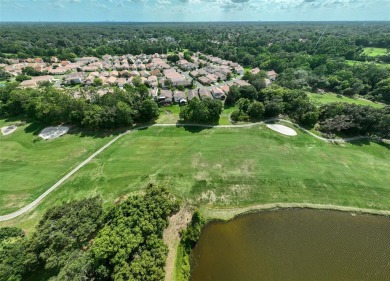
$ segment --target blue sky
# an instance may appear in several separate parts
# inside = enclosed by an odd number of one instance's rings
[[[390,0],[0,0],[0,21],[137,21],[155,22],[162,21],[256,21],[260,20],[267,21],[318,21],[367,20],[390,21]]]

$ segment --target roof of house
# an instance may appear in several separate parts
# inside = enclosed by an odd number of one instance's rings
[[[175,91],[174,94],[174,98],[177,99],[181,99],[186,97],[185,93],[182,91]]]
[[[188,100],[192,100],[194,98],[198,98],[198,92],[195,90],[189,90],[188,95]]]
[[[33,87],[37,86],[38,81],[32,80],[26,80],[22,81],[19,85],[21,87]]]
[[[218,77],[216,75],[212,74],[208,74],[206,77],[210,80],[214,82],[218,80]]]
[[[81,72],[75,72],[77,73],[72,73],[67,76],[66,79],[69,80],[73,79],[82,78],[85,76],[85,73]]]
[[[202,76],[198,78],[198,81],[203,84],[207,84],[211,82],[210,79],[206,78],[208,77]]]
[[[234,83],[239,86],[249,86],[252,85],[247,82],[243,80],[236,80]]]
[[[224,93],[222,89],[218,87],[213,87],[211,90],[214,96],[215,95],[223,95]]]
[[[203,89],[205,88],[199,90],[199,95],[202,97],[212,97],[211,92],[207,89]]]
[[[251,72],[253,75],[257,74],[261,71],[260,70],[257,66],[256,68],[252,69]]]
[[[268,70],[266,74],[268,75],[266,76],[275,76],[278,74],[273,70],[269,71]]]
[[[43,76],[38,76],[32,77],[32,80],[37,81],[50,81],[54,79],[54,77],[50,75],[45,75]]]
[[[172,98],[173,96],[173,94],[171,90],[161,90],[160,95],[160,96],[164,96],[166,98]]]
[[[152,75],[148,77],[148,81],[151,82],[155,82],[153,81],[157,82],[157,76]]]
[[[116,83],[117,79],[116,77],[112,76],[111,76],[105,81],[110,84]]]
[[[227,85],[223,85],[220,87],[222,91],[226,94],[229,92],[230,88],[231,87]]]

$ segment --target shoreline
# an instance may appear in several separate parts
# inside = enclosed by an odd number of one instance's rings
[[[286,209],[297,209],[295,208],[303,209],[326,210],[355,213],[374,215],[378,215],[388,217],[390,217],[390,210],[382,210],[344,206],[329,204],[300,203],[299,203],[268,203],[264,204],[260,204],[252,205],[244,207],[230,208],[225,208],[201,207],[199,208],[202,214],[206,219],[209,222],[213,220],[217,220],[228,221],[233,219],[240,215],[264,211]]]

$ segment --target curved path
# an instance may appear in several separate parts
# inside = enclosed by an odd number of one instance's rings
[[[193,124],[156,124],[143,126],[131,129],[117,136],[102,147],[90,156],[67,174],[32,202],[20,209],[14,212],[4,215],[0,215],[0,221],[6,221],[17,217],[29,211],[36,206],[48,195],[69,178],[107,148],[117,141],[118,139],[127,134],[137,130],[144,129],[151,127],[192,127],[215,128],[239,128],[250,127],[264,124],[267,122],[277,121],[281,121],[286,122],[293,125],[303,131],[320,140],[328,142],[338,142],[336,143],[348,142],[361,139],[368,139],[368,137],[364,137],[360,136],[351,138],[337,139],[328,139],[318,136],[294,123],[290,121],[282,119],[272,118],[274,119],[269,119],[262,122],[238,125],[215,125]]]

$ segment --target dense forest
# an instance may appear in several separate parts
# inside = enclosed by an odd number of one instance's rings
[[[177,200],[166,189],[154,186],[148,186],[144,195],[137,195],[129,198],[115,205],[103,208],[102,201],[99,197],[95,197],[67,203],[53,207],[47,211],[39,223],[34,233],[25,238],[23,231],[17,228],[10,227],[0,228],[0,280],[31,280],[39,276],[41,280],[111,280],[126,280],[159,281],[164,279],[165,274],[164,269],[166,257],[168,250],[162,239],[162,234],[168,223],[167,217],[178,211],[179,206]]]
[[[4,54],[13,54],[18,58],[38,56],[44,57],[57,56],[70,59],[76,57],[91,55],[100,56],[106,54],[142,54],[164,53],[170,50],[177,50],[185,48],[195,51],[200,51],[247,65],[256,66],[267,63],[273,68],[273,64],[281,66],[291,63],[291,58],[300,58],[302,54],[314,55],[319,54],[347,59],[366,60],[370,58],[362,54],[362,47],[373,47],[390,48],[390,27],[388,23],[283,23],[261,22],[259,23],[172,23],[160,24],[146,23],[142,24],[120,23],[72,23],[60,24],[46,23],[24,24],[20,23],[0,25],[0,52]],[[389,56],[384,56],[383,60],[389,61]],[[278,64],[277,59],[283,60]]]

